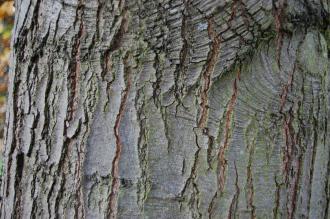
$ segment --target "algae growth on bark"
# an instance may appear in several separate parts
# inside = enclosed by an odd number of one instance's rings
[[[330,137],[329,132],[329,57],[330,39],[329,18],[330,2],[326,0],[90,0],[15,0],[16,14],[12,45],[8,108],[6,121],[4,166],[1,189],[1,218],[248,218],[328,218],[330,197],[329,170]]]

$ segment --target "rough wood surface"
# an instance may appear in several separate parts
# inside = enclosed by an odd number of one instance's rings
[[[329,58],[330,39],[329,18],[330,2],[325,0],[95,0],[16,0],[15,26],[13,35],[8,107],[6,124],[5,163],[1,189],[1,218],[245,218],[329,218],[330,183],[329,178],[330,133]]]

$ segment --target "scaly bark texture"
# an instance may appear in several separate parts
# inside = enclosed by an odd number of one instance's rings
[[[16,0],[16,17],[13,37],[6,132],[4,174],[1,187],[1,218],[234,218],[329,218],[330,183],[329,178],[330,132],[329,59],[330,37],[329,18],[330,2],[326,0],[119,0]]]

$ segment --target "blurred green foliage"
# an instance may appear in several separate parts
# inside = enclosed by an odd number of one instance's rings
[[[11,32],[13,28],[14,18],[14,2],[11,0],[0,0],[0,149],[1,153],[3,149],[3,135],[5,119],[6,99],[8,71],[9,65],[10,46]],[[0,154],[0,177],[2,174],[2,153]]]

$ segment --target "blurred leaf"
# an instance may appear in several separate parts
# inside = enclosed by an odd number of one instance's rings
[[[2,33],[2,37],[5,41],[6,40],[10,39],[11,35],[11,30],[8,30],[8,29]]]
[[[3,131],[4,122],[6,105],[6,96],[7,88],[8,68],[10,52],[10,44],[11,32],[13,27],[14,17],[13,19],[14,9],[14,2],[11,0],[0,0],[0,133],[2,133]],[[4,137],[0,134],[0,151],[2,151],[3,147],[2,138]],[[2,158],[0,152],[0,176],[2,175]]]
[[[3,3],[2,3],[0,7],[0,19],[3,19],[4,17],[11,16],[14,14],[14,8],[13,6],[14,2],[12,1],[7,1]]]

